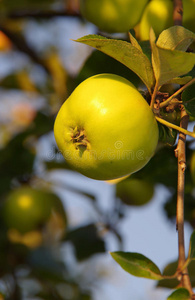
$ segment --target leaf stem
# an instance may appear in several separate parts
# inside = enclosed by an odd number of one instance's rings
[[[194,138],[195,138],[195,133],[193,132],[191,132],[182,127],[178,126],[167,121],[159,117],[155,116],[156,120],[162,124],[166,126],[174,129],[186,135],[188,135]]]
[[[151,109],[153,109],[156,98],[156,96],[158,88],[158,84],[156,81],[153,93],[151,98],[151,102],[150,105]]]
[[[185,143],[186,145],[186,137],[185,133],[180,132],[179,137],[178,143],[177,147],[175,151],[175,154],[178,160],[178,173],[177,196],[177,203],[176,218],[177,222],[176,226],[178,231],[178,250],[179,254],[178,263],[178,278],[180,281],[182,286],[188,289],[192,296],[193,292],[188,272],[187,268],[186,267],[183,271],[183,267],[186,261],[185,255],[184,232],[184,194],[185,180],[186,158]],[[187,129],[189,117],[185,110],[183,106],[181,112],[181,120],[180,125],[182,129]]]
[[[195,82],[195,78],[194,78],[191,80],[186,84],[179,89],[173,94],[165,101],[160,103],[160,108],[167,106],[173,98],[174,98],[178,95],[185,89],[189,86],[193,84]]]

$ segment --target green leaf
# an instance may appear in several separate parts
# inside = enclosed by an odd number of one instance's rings
[[[191,236],[190,241],[189,250],[188,259],[193,260],[195,260],[195,230],[194,230]]]
[[[148,58],[151,63],[152,61],[152,54],[150,42],[149,40],[144,40],[146,41],[139,41],[139,43],[141,47],[143,52]]]
[[[129,32],[129,38],[132,45],[133,46],[139,50],[139,51],[143,53],[142,49],[140,45],[134,36]]]
[[[172,79],[168,82],[166,83],[169,84],[175,84],[184,85],[189,82],[192,78],[191,76],[185,76],[183,77],[177,77]]]
[[[167,147],[159,143],[158,148],[155,154],[146,166],[139,171],[131,175],[132,178],[137,178],[145,180],[147,177],[147,180],[154,184],[159,183],[171,188],[171,190],[172,190],[176,189],[177,185],[177,160],[174,154],[174,148],[172,147]],[[161,166],[160,168],[156,168],[156,166]]]
[[[128,68],[116,60],[111,57],[100,51],[95,50],[92,53],[85,62],[85,63],[83,67],[77,77],[76,80],[77,85],[89,77],[97,74],[104,73],[110,73],[118,75],[123,77],[132,82],[137,88],[142,85],[143,85],[143,83],[139,77],[133,72]]]
[[[159,281],[157,285],[157,287],[163,287],[167,288],[174,289],[178,286],[179,282],[176,277],[172,279],[164,279]],[[163,273],[163,275],[167,276],[171,276],[175,273],[177,269],[178,263],[179,262],[175,261],[170,263],[164,268]]]
[[[181,26],[174,26],[164,30],[159,36],[156,45],[161,48],[173,50],[186,51],[191,44],[195,41],[195,33],[192,32],[188,30]]]
[[[67,233],[66,240],[71,241],[75,248],[75,251],[77,259],[81,261],[82,260],[86,259],[93,255],[97,253],[101,253],[105,252],[105,244],[98,234],[97,228],[94,224],[90,224],[85,226],[77,228],[72,230]]]
[[[126,271],[132,275],[139,277],[142,277],[155,280],[159,280],[163,278],[159,269],[152,261],[143,255],[138,253],[122,252],[113,252],[111,253],[110,253],[114,260]]]
[[[136,47],[126,41],[111,39],[96,35],[89,35],[76,40],[76,41],[93,47],[101,51],[119,61],[138,75],[147,87],[150,92],[154,85],[154,81],[155,81],[151,63],[145,54]]]
[[[172,288],[177,288],[179,282],[176,278],[174,279],[165,279],[161,280],[158,282],[157,287],[162,287],[169,288],[174,289]],[[177,270],[178,262],[176,261],[173,262],[168,264],[165,268],[163,272],[163,275],[167,275],[170,276],[174,274],[175,274],[176,270]],[[195,287],[195,262],[193,259],[188,266],[188,270],[192,286],[193,287]]]
[[[189,300],[191,299],[189,291],[185,288],[179,288],[173,292],[167,299],[168,300]]]
[[[160,141],[169,146],[173,146],[175,144],[177,136],[177,131],[158,122],[159,132],[159,141]]]
[[[195,117],[195,84],[192,84],[192,85],[186,88],[182,94],[182,100],[185,108],[187,112],[190,116]]]
[[[155,76],[158,87],[168,82],[174,78],[186,74],[192,70],[195,64],[195,54],[193,53],[188,53],[176,50],[165,49],[161,48],[155,44],[155,39],[154,35],[151,34],[150,43],[151,41],[152,55],[152,62]]]

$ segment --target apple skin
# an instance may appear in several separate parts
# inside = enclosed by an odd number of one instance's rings
[[[138,31],[140,40],[148,40],[149,38],[149,34],[151,26],[152,27],[157,37],[164,29],[173,26],[173,2],[170,0],[153,0],[148,3],[148,4],[145,9],[140,22]]]
[[[148,182],[140,179],[130,178],[127,179],[122,181],[116,185],[116,194],[122,201],[124,203],[127,205],[140,206],[146,204],[152,199],[154,192],[154,186]]]
[[[93,23],[100,29],[104,31],[112,33],[115,32],[126,32],[135,26],[140,20],[144,9],[148,1],[148,0],[100,0],[96,1],[92,0],[80,0],[80,4],[81,12],[84,18]]]
[[[195,0],[183,0],[183,26],[188,29],[194,32],[195,32]]]
[[[34,189],[28,186],[23,186],[10,192],[2,206],[1,214],[5,224],[7,228],[12,230],[13,229],[21,234],[30,233],[28,232],[39,230],[48,222],[54,213],[60,214],[64,222],[64,230],[66,226],[66,217],[64,209],[62,204],[59,198],[55,194],[48,192],[44,190]]]
[[[72,168],[86,176],[98,180],[109,180],[125,176],[133,173],[143,168],[154,154],[158,141],[158,126],[153,113],[146,101],[134,86],[127,80],[120,76],[111,74],[100,74],[91,77],[82,82],[73,92],[62,106],[56,118],[54,126],[54,135],[59,149],[66,160]]]
[[[136,33],[140,40],[148,40],[149,36],[150,28],[152,27],[157,37],[163,30],[164,30],[174,25],[173,20],[173,0],[151,0],[147,5],[143,13],[141,20],[136,29]],[[191,31],[195,32],[195,0],[183,0],[183,26]]]

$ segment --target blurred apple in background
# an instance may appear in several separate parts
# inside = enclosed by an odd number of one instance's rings
[[[154,186],[150,183],[146,181],[138,179],[131,178],[127,178],[116,185],[116,194],[122,201],[124,203],[128,205],[139,206],[146,204],[152,199],[154,192]]]
[[[8,237],[11,242],[24,244],[29,247],[33,248],[39,246],[44,242],[53,242],[60,239],[64,236],[67,224],[66,214],[62,203],[58,196],[45,190],[35,189],[28,186],[23,186],[19,188],[11,191],[3,203],[1,210],[2,219],[7,229]]]
[[[148,1],[149,0],[114,0],[116,1],[110,0],[100,0],[96,1],[92,0],[81,0],[80,3],[81,14],[89,21],[95,24],[100,30],[112,33],[113,32],[127,32],[137,24],[140,20],[144,9]]]
[[[147,5],[144,11],[140,22],[135,29],[137,37],[141,40],[148,40],[149,36],[150,28],[152,27],[157,37],[163,30],[164,30],[174,25],[173,20],[173,1],[169,0],[151,0]],[[194,32],[195,30],[195,0],[183,0],[183,26],[188,29]]]

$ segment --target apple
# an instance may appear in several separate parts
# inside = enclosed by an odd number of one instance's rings
[[[120,182],[116,185],[116,194],[122,201],[124,203],[128,205],[140,206],[145,204],[149,202],[152,198],[154,193],[154,186],[150,183],[144,180],[132,178],[127,179]]]
[[[140,20],[144,9],[148,1],[148,0],[100,0],[96,1],[92,0],[80,0],[80,7],[82,16],[88,20],[96,25],[100,29],[104,31],[113,33],[114,32],[126,32],[130,29],[134,27]]]
[[[188,29],[194,32],[195,32],[195,0],[183,0],[183,26]]]
[[[104,181],[107,183],[111,185],[114,185],[124,180],[130,176],[131,175],[126,175],[128,176],[125,176],[118,178],[110,180]]]
[[[149,34],[151,26],[152,27],[157,37],[164,29],[165,29],[172,26],[173,24],[173,4],[172,0],[153,0],[148,3],[148,4],[145,9],[140,22],[139,27],[139,36],[140,40],[148,40],[149,38]]]
[[[10,192],[3,204],[1,211],[3,220],[9,231],[9,233],[12,237],[17,236],[21,234],[25,234],[30,232],[39,230],[49,222],[53,217],[54,214],[60,216],[63,223],[64,231],[66,227],[66,217],[64,209],[62,204],[59,198],[54,194],[44,190],[36,189],[32,188],[28,186],[23,186]],[[37,234],[35,232],[34,236]]]
[[[151,0],[147,5],[144,11],[140,22],[136,28],[136,33],[137,37],[141,40],[148,40],[149,36],[150,28],[152,27],[157,37],[163,30],[164,30],[174,25],[173,20],[173,0]],[[194,18],[195,12],[195,0],[183,0],[183,26],[191,31],[195,31],[195,16]]]
[[[82,82],[73,92],[62,106],[56,118],[54,126],[54,133],[57,145],[62,154],[71,167],[77,171],[88,177],[99,180],[111,180],[131,174],[143,168],[154,154],[158,141],[158,126],[153,113],[146,101],[132,83],[120,76],[111,74],[100,74],[91,77]]]

